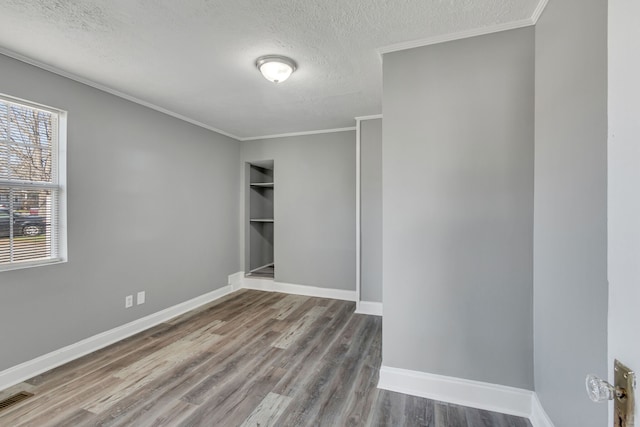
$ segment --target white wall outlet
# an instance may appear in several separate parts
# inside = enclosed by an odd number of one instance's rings
[[[127,295],[125,299],[125,308],[129,308],[133,306],[133,295]]]
[[[137,305],[144,304],[146,298],[145,291],[142,291],[137,293]]]

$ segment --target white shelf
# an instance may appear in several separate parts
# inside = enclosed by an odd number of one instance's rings
[[[250,274],[258,272],[261,270],[271,267],[274,267],[274,263],[270,263],[265,265],[251,270],[249,273]]]
[[[250,219],[250,222],[254,222],[269,223],[273,223],[274,221],[274,219]]]
[[[268,183],[250,183],[250,186],[253,187],[269,188],[273,188],[274,187],[274,183],[272,182]]]

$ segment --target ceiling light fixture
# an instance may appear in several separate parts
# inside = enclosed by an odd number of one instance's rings
[[[256,66],[267,80],[276,83],[280,83],[288,79],[292,73],[296,70],[296,63],[291,59],[287,57],[276,55],[268,55],[260,57],[256,61]]]

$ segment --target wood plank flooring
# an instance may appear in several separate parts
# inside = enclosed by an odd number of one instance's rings
[[[327,299],[243,290],[41,375],[0,393],[2,397],[19,390],[31,391],[35,396],[0,413],[0,426],[233,426],[256,427],[279,426],[414,426],[437,427],[531,427],[528,420],[376,389],[381,358],[381,321],[379,317],[353,314],[354,303]]]

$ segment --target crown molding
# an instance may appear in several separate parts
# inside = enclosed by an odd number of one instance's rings
[[[112,88],[44,63],[25,56],[0,46],[0,54],[28,64],[44,70],[94,88],[129,101],[173,117],[197,126],[217,133],[239,141],[242,139],[237,136],[214,127],[159,106],[119,91]]]
[[[542,14],[548,3],[548,0],[540,0],[533,12],[531,17],[524,19],[507,23],[465,31],[420,39],[411,41],[403,42],[383,47],[376,49],[380,57],[384,54],[408,49],[431,45],[478,36],[530,26],[534,26]]]
[[[209,130],[238,141],[246,141],[284,137],[350,131],[356,130],[356,127],[351,127],[308,131],[249,137],[240,137],[209,125],[174,112],[154,104],[132,96],[112,88],[44,63],[25,56],[0,46],[0,54],[14,59],[77,82],[151,109],[173,117],[202,128]]]
[[[536,24],[542,14],[548,3],[548,0],[540,0],[537,6],[532,15],[532,20],[534,25]]]
[[[349,131],[353,131],[357,127],[351,127],[297,132],[247,137],[238,136],[164,108],[152,103],[127,94],[107,86],[25,56],[0,46],[0,54],[34,66],[91,87],[189,123],[202,128],[209,130],[238,141],[248,141],[286,137]],[[546,7],[548,0],[540,0],[530,18],[512,22],[487,27],[399,43],[379,48],[376,50],[381,61],[383,54],[478,36],[535,25]],[[368,116],[354,117],[358,121],[382,118],[382,114]]]
[[[298,136],[312,135],[321,134],[341,132],[351,131],[355,131],[357,127],[349,127],[329,129],[320,130],[306,131],[287,133],[270,135],[239,138],[240,141],[252,141],[257,140],[278,138]]]
[[[528,18],[522,20],[486,27],[442,35],[394,44],[377,49],[379,55],[420,47],[473,37],[510,30],[531,26],[535,24],[533,18]]]
[[[372,115],[355,117],[355,120],[358,121],[371,120],[378,119],[382,119],[384,115],[380,114],[375,114],[377,115]]]

